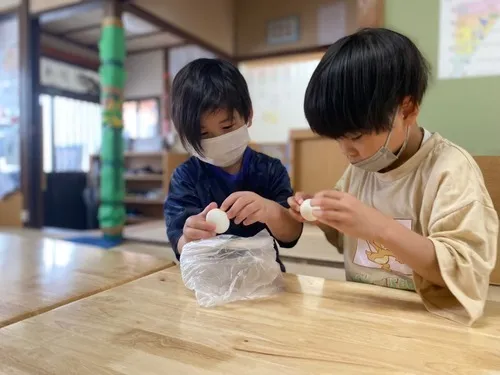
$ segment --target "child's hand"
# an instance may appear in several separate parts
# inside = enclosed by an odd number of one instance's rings
[[[257,222],[266,223],[270,217],[275,212],[275,208],[280,207],[277,203],[264,198],[253,192],[244,191],[242,192],[236,192],[227,197],[220,207],[221,210],[226,212],[229,219],[234,221],[237,225],[241,223],[246,226],[252,225]]]
[[[379,241],[380,236],[384,233],[393,219],[389,217],[372,207],[366,205],[355,197],[347,193],[331,190],[326,190],[316,194],[310,204],[315,207],[314,214],[317,218],[319,222],[334,228],[339,231],[353,237],[368,241]]]
[[[307,199],[313,198],[312,197],[312,196],[304,193],[298,192],[295,195],[288,198],[287,201],[290,207],[288,211],[289,211],[290,215],[296,220],[300,222],[305,222],[305,219],[301,216],[300,211],[300,207],[303,202]]]
[[[198,240],[211,238],[216,236],[215,225],[206,221],[206,216],[209,211],[217,207],[217,203],[211,202],[200,214],[189,217],[186,221],[183,230],[183,234],[186,243]]]

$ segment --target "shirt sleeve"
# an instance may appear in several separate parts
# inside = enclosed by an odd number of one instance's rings
[[[434,198],[433,206],[428,225],[428,237],[433,243],[442,277],[446,285],[445,288],[438,286],[416,274],[414,278],[416,288],[428,310],[436,314],[469,326],[482,316],[489,286],[489,276],[495,265],[497,253],[499,224],[498,217],[486,188],[478,167],[471,164],[472,168],[461,168],[461,170],[442,178],[442,184]]]
[[[287,199],[294,194],[288,173],[285,167],[279,160],[275,160],[275,162],[271,165],[270,176],[270,198],[288,210],[289,206]],[[291,248],[295,246],[299,240],[302,233],[302,228],[300,233],[297,239],[291,242],[283,242],[276,239],[280,247],[287,248]]]
[[[189,173],[189,169],[186,165],[182,165],[175,170],[171,178],[167,198],[164,204],[164,213],[167,231],[167,236],[175,255],[178,261],[181,257],[177,247],[179,239],[182,235],[185,222],[190,216],[196,215],[202,211],[201,202],[197,195],[195,186]]]

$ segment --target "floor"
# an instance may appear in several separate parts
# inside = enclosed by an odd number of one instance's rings
[[[327,242],[322,233],[316,226],[306,225],[299,243],[292,249],[281,249],[280,253],[283,261],[289,273],[320,277],[333,280],[345,280],[345,275],[343,267],[343,256]],[[154,222],[150,224],[141,224],[128,227],[125,231],[126,238],[134,238],[134,240],[125,242],[121,245],[113,249],[113,251],[127,251],[144,253],[175,261],[172,249],[166,240],[165,229],[162,222]],[[67,238],[73,236],[81,236],[83,232],[78,232],[48,228],[43,230],[47,236],[55,238]],[[500,301],[500,286],[489,286],[489,298],[496,301]],[[94,235],[99,232],[93,231],[86,234]],[[23,233],[30,232],[23,229]]]

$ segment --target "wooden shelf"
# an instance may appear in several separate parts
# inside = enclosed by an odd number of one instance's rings
[[[125,152],[124,167],[126,171],[123,177],[125,181],[126,194],[123,200],[126,210],[132,214],[126,217],[126,225],[146,223],[163,220],[163,208],[164,200],[167,194],[171,176],[175,168],[191,157],[186,153],[173,153],[162,151],[160,152]],[[100,154],[92,155],[90,162],[89,181],[94,187],[99,185],[98,178],[96,182],[96,176],[100,173],[101,163]],[[151,192],[152,200],[147,197],[146,192]],[[162,174],[153,173],[153,171],[162,171]],[[136,174],[131,172],[136,170]]]
[[[124,157],[133,157],[152,158],[156,158],[154,157],[161,158],[164,154],[164,152],[163,151],[153,152],[139,152],[129,151],[124,153]]]
[[[129,158],[162,158],[165,152],[164,151],[146,152],[142,152],[126,151],[128,152],[124,152],[124,157]],[[91,158],[96,159],[100,159],[100,154],[95,154],[91,155]]]
[[[126,220],[126,224],[139,224],[154,221],[156,221],[160,218],[154,217],[134,216],[127,216]]]
[[[124,198],[124,203],[129,204],[142,204],[159,205],[163,205],[164,203],[164,199],[151,199],[139,197],[132,196],[128,196]]]
[[[164,177],[160,174],[126,174],[125,176],[125,180],[128,181],[149,181],[162,182]]]

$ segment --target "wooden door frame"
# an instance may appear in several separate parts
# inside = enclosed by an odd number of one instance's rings
[[[30,0],[22,0],[17,10],[19,26],[20,109],[21,188],[23,195],[23,211],[21,215],[24,225],[33,228],[41,228],[43,224],[43,201],[42,188],[43,158],[41,116],[39,101],[39,66],[40,46],[39,23],[38,17],[32,17],[30,13]]]

